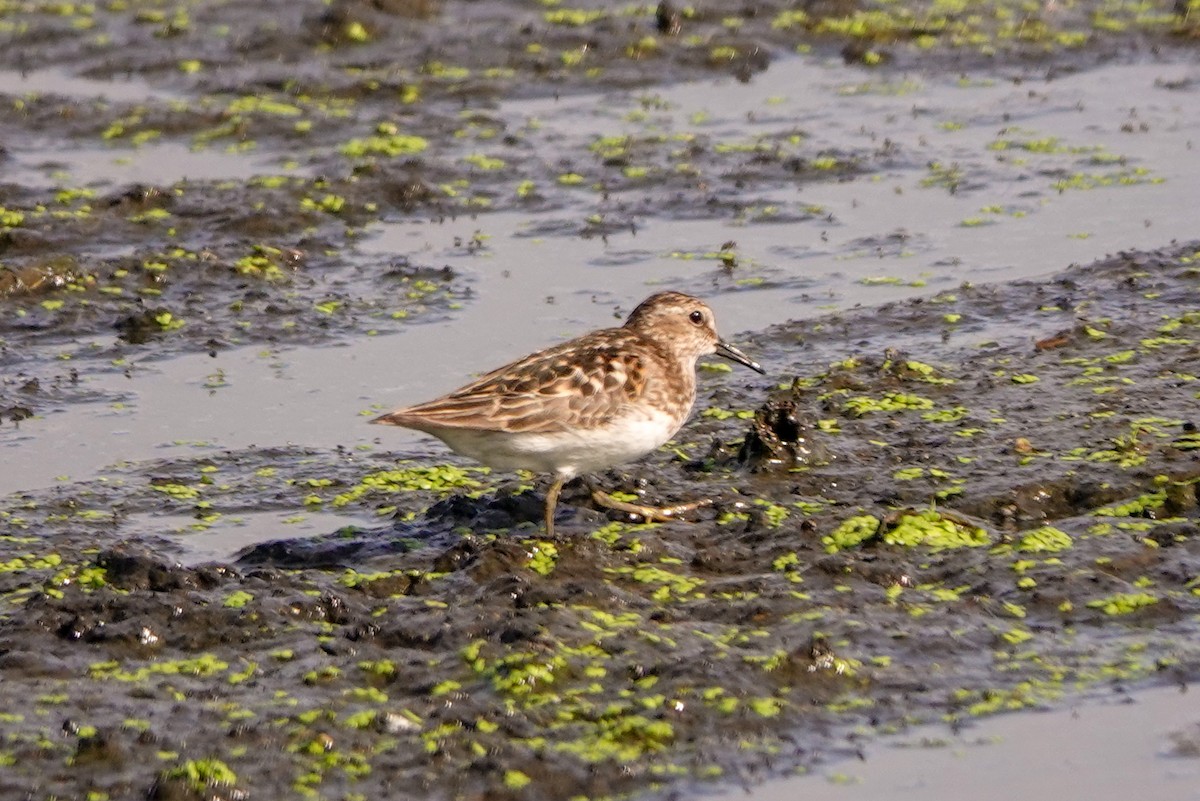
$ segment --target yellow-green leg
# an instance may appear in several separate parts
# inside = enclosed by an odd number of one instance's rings
[[[666,522],[676,519],[682,514],[712,505],[714,501],[710,497],[691,502],[662,507],[656,507],[622,501],[594,487],[589,486],[592,499],[599,505],[629,514],[639,515],[649,522]]]
[[[554,537],[554,520],[556,507],[559,496],[566,480],[564,477],[556,477],[549,489],[546,496],[545,507],[545,521],[546,535],[549,539]]]

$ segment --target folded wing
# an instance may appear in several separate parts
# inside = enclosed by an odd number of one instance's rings
[[[626,405],[637,401],[645,390],[645,371],[642,359],[622,338],[613,338],[611,329],[603,339],[590,335],[538,353],[498,369],[443,397],[385,414],[373,421],[427,431],[439,428],[465,428],[522,433],[550,433],[570,428],[589,428],[603,425],[621,412]]]

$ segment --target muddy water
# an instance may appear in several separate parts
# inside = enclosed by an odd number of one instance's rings
[[[4,676],[0,787],[24,797],[391,796],[397,786],[432,797],[549,798],[671,794],[855,758],[865,733],[1056,705],[1110,688],[1193,682],[1197,676],[1196,245],[1198,82],[1191,15],[1052,3],[1033,13],[1002,2],[948,24],[923,4],[815,4],[806,20],[766,3],[758,13],[542,10],[511,4],[338,4],[300,14],[250,7],[1,9],[0,220],[0,668]],[[670,448],[600,479],[655,503],[711,494],[717,504],[692,524],[647,527],[608,517],[568,490],[560,541],[540,540],[538,479],[481,473],[415,436],[366,428],[366,415],[451,388],[472,372],[615,319],[662,285],[708,296],[725,331],[772,369],[769,377],[702,371],[702,412]]]
[[[926,727],[865,745],[862,760],[832,764],[815,775],[768,782],[748,795],[757,801],[782,801],[816,794],[839,801],[883,801],[887,799],[943,799],[968,797],[982,801],[999,801],[1016,796],[1114,799],[1132,797],[1188,800],[1200,798],[1200,760],[1196,751],[1200,734],[1200,703],[1195,693],[1181,688],[1162,688],[1085,703],[1073,703],[1060,710],[994,719],[955,732],[943,727]],[[747,798],[744,791],[726,797]]]

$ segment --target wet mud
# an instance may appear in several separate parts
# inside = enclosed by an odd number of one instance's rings
[[[857,754],[862,740],[918,722],[967,720],[1110,687],[1197,679],[1200,600],[1200,243],[1122,253],[1046,280],[980,286],[944,279],[927,297],[767,327],[745,342],[773,379],[702,368],[697,418],[665,449],[599,480],[653,504],[713,498],[691,521],[649,526],[592,507],[582,488],[564,491],[555,541],[540,535],[541,478],[499,475],[448,458],[271,443],[238,450],[202,443],[160,459],[131,455],[94,475],[0,497],[0,795],[33,798],[662,798],[716,781],[734,784]],[[508,213],[529,215],[528,240],[622,237],[653,220],[796,224],[796,241],[823,240],[832,212],[795,196],[796,188],[881,178],[897,167],[923,172],[924,202],[1021,186],[960,224],[971,230],[1034,213],[1065,192],[1162,180],[1123,155],[1009,126],[1008,111],[940,127],[989,129],[945,163],[879,133],[841,142],[789,121],[749,136],[672,116],[671,103],[647,91],[624,116],[640,133],[563,135],[532,112],[546,98],[720,76],[751,80],[795,54],[831,57],[867,71],[849,95],[904,95],[903,69],[1074,72],[1105,63],[1191,57],[1200,23],[1195,3],[764,3],[728,10],[715,7],[403,2],[318,4],[0,4],[0,77],[27,87],[0,95],[0,424],[35,438],[47,416],[64,409],[136,404],[136,396],[90,376],[136,376],[151,361],[237,349],[335,345],[457,315],[476,299],[478,276],[459,265],[488,253],[487,235],[461,236],[444,251],[381,256],[358,246],[376,226]],[[817,286],[805,272],[756,262],[732,242],[678,250],[671,258],[705,263],[681,290]],[[923,231],[882,231],[838,245],[846,263],[936,250]],[[281,535],[213,561],[189,541],[269,515]],[[317,537],[283,537],[287,525],[316,514],[333,523]],[[1159,89],[1187,100],[1196,88],[1185,80]],[[803,267],[806,244],[778,250]],[[1131,138],[1152,125],[1131,115]]]
[[[413,793],[428,797],[551,798],[651,794],[714,778],[736,782],[854,754],[861,738],[918,723],[1048,706],[1065,696],[1112,687],[1197,679],[1200,600],[1200,432],[1197,428],[1200,242],[1166,251],[1126,253],[1047,281],[981,287],[766,329],[750,345],[790,379],[775,389],[737,373],[703,371],[701,414],[668,449],[601,480],[655,504],[711,495],[716,503],[689,522],[645,526],[590,507],[585,491],[565,492],[555,541],[540,536],[540,483],[453,464],[392,463],[379,454],[253,451],[130,466],[84,483],[6,498],[0,663],[6,689],[4,786],[49,796],[232,797],[282,789],[331,799]],[[131,516],[164,506],[203,525],[248,510],[324,508],[379,518],[378,525],[253,546],[232,561],[183,566],[162,537],[121,535]]]

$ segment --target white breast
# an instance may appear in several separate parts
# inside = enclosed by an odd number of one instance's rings
[[[601,429],[574,429],[550,434],[460,430],[444,430],[436,434],[455,452],[497,469],[523,469],[541,473],[551,473],[569,478],[633,461],[658,448],[673,436],[681,424],[669,415],[653,409],[645,409],[622,416]]]

